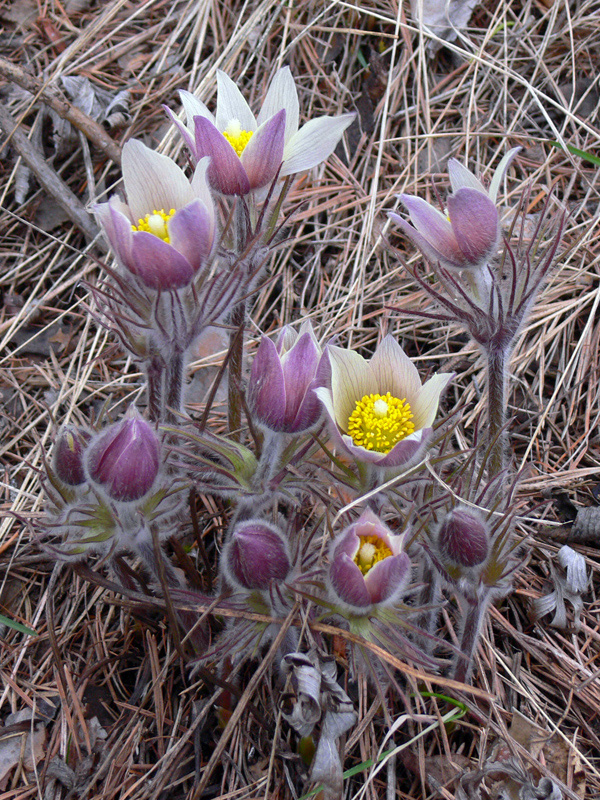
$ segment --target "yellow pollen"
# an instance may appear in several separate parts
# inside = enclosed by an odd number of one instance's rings
[[[231,145],[239,157],[241,155],[253,134],[253,131],[247,131],[242,129],[238,120],[232,120],[228,125],[223,135]]]
[[[163,209],[158,210],[154,209],[152,213],[146,214],[144,218],[138,219],[138,225],[131,225],[133,231],[143,231],[151,233],[167,243],[171,242],[168,234],[167,222],[176,214],[176,209],[170,209],[168,213]]]
[[[354,561],[359,568],[362,574],[365,575],[370,571],[375,564],[393,554],[388,545],[380,537],[373,535],[363,536],[359,536],[360,545]]]
[[[348,425],[348,432],[355,445],[378,452],[387,453],[399,442],[414,432],[415,427],[412,421],[413,415],[409,404],[406,400],[393,397],[389,392],[384,395],[376,394],[365,395],[361,400],[357,401],[356,406],[349,418]]]

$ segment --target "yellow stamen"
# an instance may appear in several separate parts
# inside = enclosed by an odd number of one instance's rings
[[[241,155],[253,134],[253,132],[251,131],[242,130],[241,126],[238,120],[231,120],[224,132],[223,135],[231,145],[239,157]]]
[[[414,416],[406,399],[399,399],[392,396],[389,392],[384,395],[376,394],[365,395],[361,400],[357,401],[356,406],[349,418],[348,425],[348,432],[355,445],[378,452],[387,453],[399,442],[414,432],[415,426],[411,421]]]
[[[393,554],[388,545],[382,539],[375,535],[363,536],[359,536],[360,545],[354,561],[359,568],[362,574],[366,575],[375,564]]]
[[[131,225],[133,231],[143,231],[151,233],[167,243],[171,242],[168,234],[167,222],[176,214],[176,209],[170,209],[168,213],[163,209],[155,210],[151,213],[146,214],[144,218],[138,219],[138,225]]]

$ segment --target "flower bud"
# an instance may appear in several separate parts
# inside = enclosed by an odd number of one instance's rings
[[[437,543],[440,554],[454,563],[467,568],[478,566],[486,560],[489,552],[489,531],[487,525],[475,514],[463,508],[458,508],[450,512],[443,521],[437,535]]]
[[[287,543],[279,529],[263,520],[249,520],[236,526],[224,550],[221,563],[226,576],[232,584],[240,588],[250,590],[267,590],[273,580],[282,582],[290,572],[291,566]]]
[[[125,419],[111,426],[97,437],[89,448],[86,461],[89,474],[92,479],[103,487],[111,499],[126,502],[139,500],[150,491],[159,471],[160,461],[160,443],[152,427],[139,416]]]
[[[77,486],[85,483],[86,479],[83,461],[84,451],[90,439],[90,435],[72,425],[65,425],[60,429],[55,443],[53,456],[54,460],[54,470],[58,478],[65,484],[72,486]]]
[[[347,528],[333,541],[330,551],[329,581],[332,592],[338,600],[354,609],[365,610],[374,604],[391,605],[398,600],[405,589],[410,575],[410,561],[406,553],[401,551],[404,536],[394,536],[388,527],[370,510],[366,510],[361,516],[358,521]]]

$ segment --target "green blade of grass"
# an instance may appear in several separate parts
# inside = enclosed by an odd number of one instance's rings
[[[37,632],[1,614],[0,615],[0,624],[3,624],[22,633],[32,636],[38,636]]]
[[[566,147],[570,153],[579,157],[583,160],[587,161],[597,166],[600,166],[600,157],[594,155],[583,150],[581,150],[571,145],[567,144]],[[558,148],[559,149],[564,150],[564,147],[558,142],[550,139],[550,144]]]

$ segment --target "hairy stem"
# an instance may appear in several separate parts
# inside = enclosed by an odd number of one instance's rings
[[[147,401],[149,418],[151,422],[157,422],[161,421],[162,410],[163,406],[163,377],[165,365],[163,359],[156,353],[148,362],[146,366],[147,386]]]
[[[246,318],[246,299],[238,302],[234,307],[231,315],[230,348],[230,355],[228,365],[228,425],[231,438],[235,441],[240,441],[240,434],[242,407],[242,377],[244,342],[244,334]]]
[[[164,416],[166,421],[172,424],[179,421],[179,415],[183,408],[183,395],[184,375],[185,365],[183,355],[179,350],[174,349],[166,365],[165,382],[165,403]]]
[[[490,478],[494,477],[506,469],[506,453],[507,449],[506,418],[508,382],[508,369],[509,353],[501,347],[492,346],[486,350],[488,387],[488,440],[490,447],[489,470]]]
[[[482,597],[478,597],[476,603],[467,607],[460,643],[460,656],[455,660],[453,679],[465,683],[469,680],[478,643],[480,632],[489,604],[489,593],[485,593]]]

